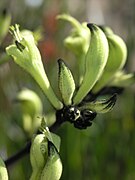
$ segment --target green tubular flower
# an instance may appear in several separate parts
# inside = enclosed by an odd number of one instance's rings
[[[87,27],[87,23],[84,22],[81,24],[74,18],[71,16],[67,14],[60,14],[62,15],[58,15],[57,18],[58,19],[66,20],[66,21],[70,22],[73,27],[73,28],[70,35],[64,40],[64,42],[65,46],[71,50],[74,54],[78,56],[78,55],[83,54],[81,53],[86,54],[89,46],[90,36],[90,32],[88,28]]]
[[[122,69],[126,62],[127,58],[127,48],[125,43],[122,38],[115,34],[111,32],[110,34],[105,28],[104,32],[105,31],[107,38],[109,46],[109,54],[106,66],[105,65],[104,71],[101,77],[95,86],[92,91],[95,93],[96,93],[110,82],[115,74],[116,73],[121,69]]]
[[[62,172],[62,164],[58,153],[60,145],[60,139],[57,135],[50,133],[48,127],[47,129],[45,122],[43,117],[41,125],[41,129],[43,134],[37,134],[32,143],[32,145],[30,151],[30,158],[33,172],[32,173],[30,180],[59,180]]]
[[[58,152],[56,148],[52,142],[50,141],[48,141],[48,158],[45,166],[41,174],[41,180],[59,180],[62,174],[62,165],[60,157]]]
[[[0,156],[0,179],[3,180],[8,180],[8,173],[5,165],[4,162]]]
[[[20,102],[22,110],[23,126],[24,130],[30,135],[31,135],[39,128],[40,124],[41,123],[37,117],[40,117],[42,114],[43,106],[41,101],[39,97],[34,91],[28,89],[24,89],[18,93],[16,99],[19,103]]]
[[[108,44],[107,39],[105,35],[101,29],[96,25],[92,24],[88,24],[89,29],[90,27],[91,34],[91,38],[90,45],[88,51],[86,55],[85,64],[85,72],[82,84],[81,83],[80,87],[73,100],[74,104],[79,104],[87,94],[93,87],[95,84],[99,79],[103,72],[105,66],[107,62],[109,47],[108,49]]]
[[[0,45],[1,43],[5,37],[8,32],[11,21],[11,14],[10,13],[5,10],[7,9],[4,9],[2,13],[0,15]]]
[[[47,147],[47,143],[48,143],[46,138],[44,134],[40,134],[36,136],[33,140],[30,151],[30,158],[32,169],[33,171],[30,179],[33,180],[38,180],[40,177],[42,170],[47,159],[47,153],[48,155]]]
[[[74,53],[78,62],[78,69],[79,73],[78,82],[80,84],[82,82],[85,69],[85,56],[87,52],[89,47],[90,37],[90,32],[87,26],[87,24],[88,23],[84,22],[82,24],[76,20],[76,19],[71,16],[67,14],[62,14],[57,16],[57,19],[60,19],[68,21],[72,26],[73,28],[69,36],[65,38],[64,43],[64,44],[70,51]]]
[[[63,101],[64,104],[67,105],[71,105],[72,101],[73,94],[75,90],[75,83],[72,75],[70,70],[69,69],[65,64],[63,60],[59,59],[58,61],[59,69],[59,73],[58,78],[59,88]]]
[[[15,39],[15,44],[11,45],[10,46],[6,48],[8,55],[12,56],[16,64],[25,69],[35,80],[41,88],[53,106],[57,109],[61,109],[63,105],[62,104],[56,96],[51,86],[44,69],[42,62],[40,53],[36,45],[35,46],[35,41],[32,35],[33,34],[27,33],[23,36],[20,34],[18,25],[16,25],[10,27],[10,31],[14,37]]]

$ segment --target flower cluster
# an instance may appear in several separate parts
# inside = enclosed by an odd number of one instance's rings
[[[127,58],[127,50],[126,45],[122,38],[115,34],[109,27],[99,26],[94,24],[80,23],[72,17],[66,14],[62,14],[57,17],[57,19],[62,19],[70,22],[73,28],[69,36],[65,38],[64,43],[67,48],[75,55],[77,60],[76,69],[78,72],[78,81],[75,82],[72,72],[62,59],[58,59],[58,86],[61,97],[57,97],[51,85],[44,68],[39,50],[38,50],[36,41],[34,38],[33,33],[27,30],[20,32],[19,25],[11,26],[10,31],[14,38],[13,44],[7,47],[6,51],[8,55],[12,56],[14,62],[24,69],[33,77],[44,93],[54,108],[56,115],[56,122],[52,125],[59,125],[67,121],[74,125],[75,128],[84,129],[92,125],[93,120],[98,113],[106,113],[112,110],[115,104],[117,98],[117,94],[121,92],[126,87],[134,83],[135,79],[134,73],[127,74],[123,69]],[[62,173],[62,164],[59,155],[60,140],[58,136],[50,132],[43,117],[41,124],[40,133],[33,138],[30,150],[30,159],[33,171],[30,179],[33,180],[38,179],[59,180]],[[24,115],[23,119],[25,132],[30,131],[30,136],[40,124],[37,124],[35,116],[42,114],[42,104],[38,96],[31,91],[26,90],[19,93],[17,99],[22,105]],[[0,170],[0,176],[7,179],[7,172],[2,160],[0,158],[0,167],[3,167],[2,171]],[[28,127],[28,116],[30,122]]]
[[[65,46],[74,53],[78,61],[76,66],[79,72],[78,82],[75,82],[74,78],[71,71],[62,59],[58,59],[58,65],[59,69],[58,74],[58,85],[61,96],[61,98],[57,97],[51,86],[43,66],[41,58],[40,53],[37,47],[32,33],[20,33],[18,24],[10,27],[10,31],[15,39],[15,43],[6,48],[7,53],[12,56],[15,62],[20,66],[26,70],[35,80],[39,85],[49,100],[56,110],[56,120],[62,123],[66,121],[73,123],[75,127],[80,129],[84,129],[91,125],[94,118],[96,117],[97,113],[106,113],[112,109],[116,101],[116,93],[120,90],[134,82],[134,73],[126,74],[123,69],[127,58],[127,49],[124,41],[109,28],[107,27],[84,23],[80,24],[77,20],[70,16],[65,14],[57,16],[58,19],[63,19],[68,21],[72,24],[73,28],[71,33],[64,41]],[[114,89],[113,93],[110,93],[110,89]],[[107,94],[106,98],[101,96]],[[108,94],[112,94],[109,97]]]

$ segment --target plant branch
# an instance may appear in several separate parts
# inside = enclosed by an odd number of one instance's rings
[[[22,158],[22,157],[30,152],[31,142],[32,141],[28,141],[24,148],[22,149],[18,152],[12,156],[10,157],[6,160],[5,161],[5,165],[8,166],[9,166],[17,161]]]

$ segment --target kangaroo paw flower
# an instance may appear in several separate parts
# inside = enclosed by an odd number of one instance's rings
[[[19,30],[19,26],[17,25],[13,26],[11,26],[10,29],[11,34],[13,35],[15,40],[15,44],[13,44],[6,48],[8,55],[12,56],[16,64],[17,64],[29,73],[35,80],[41,88],[51,103],[56,109],[60,109],[62,108],[62,104],[55,94],[51,86],[47,76],[44,69],[41,58],[40,53],[35,43],[34,37],[33,37],[31,33],[26,33],[22,36]]]

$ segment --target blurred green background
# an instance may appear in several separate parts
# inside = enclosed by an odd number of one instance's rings
[[[135,94],[135,87],[130,87],[119,97],[113,111],[104,115],[98,115],[91,127],[86,130],[81,131],[76,129],[69,123],[64,124],[57,132],[61,138],[61,156],[64,168],[61,180],[109,180],[135,180]],[[69,1],[51,0],[0,0],[0,13],[6,8],[12,15],[12,24],[16,23],[20,24],[21,29],[25,29],[36,30],[39,26],[43,31],[43,37],[38,46],[42,55],[43,62],[47,73],[53,87],[57,92],[57,59],[60,58],[64,59],[69,65],[74,75],[75,73],[74,68],[75,60],[74,56],[63,46],[63,40],[69,32],[70,28],[69,24],[62,22],[57,22],[55,19],[56,15],[62,13],[69,13],[81,22],[85,21],[108,25],[126,41],[128,49],[128,59],[126,67],[126,71],[135,71],[135,0],[112,0],[101,0],[67,0]],[[7,63],[5,63],[0,66],[0,153],[3,159],[5,159],[13,154],[23,147],[28,139],[22,127],[22,119],[20,107],[14,100],[18,92],[25,87],[29,88],[37,92],[42,100],[44,109],[44,114],[46,114],[53,109],[42,92],[33,79],[25,72],[11,61]],[[10,177],[11,180],[25,180],[29,179],[31,172],[31,168],[28,154],[8,168]],[[12,39],[8,33],[0,47],[0,61],[1,59],[1,54]]]

